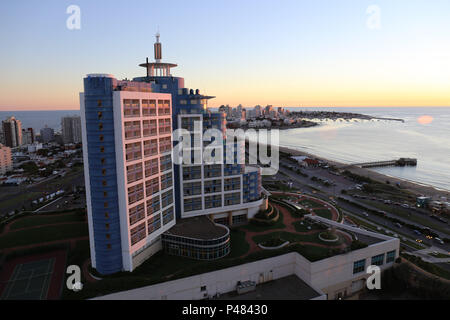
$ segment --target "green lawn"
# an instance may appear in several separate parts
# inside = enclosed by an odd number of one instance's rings
[[[84,221],[84,216],[77,213],[65,213],[67,214],[61,213],[63,214],[43,215],[34,215],[25,217],[11,222],[10,230],[14,230],[42,225],[61,223],[68,222],[80,222]]]
[[[318,238],[318,233],[305,235],[294,233],[282,231],[274,232],[262,235],[257,235],[252,238],[255,243],[262,243],[267,241],[273,238],[280,238],[284,240],[288,241],[292,243],[299,242],[311,242],[319,244],[324,244],[324,242]],[[343,242],[340,240],[333,243],[333,246]]]
[[[308,199],[304,199],[304,200],[299,201],[299,204],[303,206],[308,206],[310,208],[314,208],[323,207],[323,204],[318,202],[313,201]]]
[[[326,209],[317,209],[319,210],[314,210],[314,213],[319,216],[330,220],[332,219],[332,214],[330,210]]]
[[[40,192],[31,192],[27,191],[22,193],[18,195],[14,195],[11,197],[6,198],[8,199],[2,199],[0,202],[0,212],[3,211],[6,213],[8,213],[14,209],[22,209],[22,205],[23,206],[29,207],[30,202],[40,197],[43,194]]]
[[[230,232],[231,242],[231,251],[227,258],[233,258],[238,257],[247,253],[250,247],[246,240],[245,239],[245,232],[241,230],[236,229],[232,229]]]
[[[36,244],[52,241],[67,239],[78,237],[88,236],[88,228],[87,223],[81,222],[77,224],[63,225],[49,226],[40,228],[20,230],[18,231],[12,231],[6,234],[0,236],[0,249]]]

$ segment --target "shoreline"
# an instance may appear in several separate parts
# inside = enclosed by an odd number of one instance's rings
[[[445,197],[450,200],[450,191],[439,189],[435,187],[429,185],[425,185],[418,182],[395,177],[373,171],[369,169],[361,168],[354,166],[350,166],[346,168],[346,169],[353,173],[358,175],[367,177],[382,183],[385,183],[387,179],[392,184],[400,183],[401,187],[401,190],[406,190],[418,195],[430,196],[434,198],[439,197]],[[297,156],[306,156],[318,159],[327,162],[331,165],[340,166],[348,166],[348,164],[328,159],[306,152],[286,147],[279,146],[279,151],[292,155]]]

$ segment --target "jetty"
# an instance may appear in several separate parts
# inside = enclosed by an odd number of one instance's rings
[[[417,159],[413,158],[401,158],[396,160],[380,161],[357,163],[350,164],[343,167],[344,168],[355,166],[362,168],[384,167],[389,166],[397,166],[401,167],[406,166],[417,166]]]

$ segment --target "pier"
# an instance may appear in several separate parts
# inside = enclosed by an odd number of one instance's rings
[[[355,166],[363,168],[383,167],[388,166],[417,166],[417,159],[411,158],[401,158],[396,160],[380,161],[368,162],[360,163],[356,163],[345,166],[345,168],[348,167]]]

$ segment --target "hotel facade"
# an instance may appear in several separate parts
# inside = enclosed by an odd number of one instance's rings
[[[170,70],[175,64],[161,62],[161,47],[158,34],[155,46],[155,62],[140,64],[147,69],[147,76],[136,78],[132,81],[118,80],[109,74],[88,74],[84,80],[84,92],[80,94],[82,134],[91,258],[92,267],[102,274],[109,274],[121,271],[131,271],[155,253],[164,248],[168,253],[198,259],[213,260],[224,256],[230,252],[230,233],[228,227],[244,223],[261,209],[267,208],[267,198],[261,196],[261,174],[259,168],[246,166],[237,162],[208,164],[201,162],[174,164],[173,144],[172,133],[179,128],[185,129],[197,139],[192,148],[182,148],[184,153],[199,149],[202,157],[203,143],[203,133],[208,129],[214,128],[226,133],[226,121],[224,113],[212,113],[207,107],[209,96],[201,95],[198,90],[184,88],[184,79],[171,76]],[[237,152],[243,145],[233,141],[223,146],[223,152]],[[185,226],[171,229],[177,221]]]

